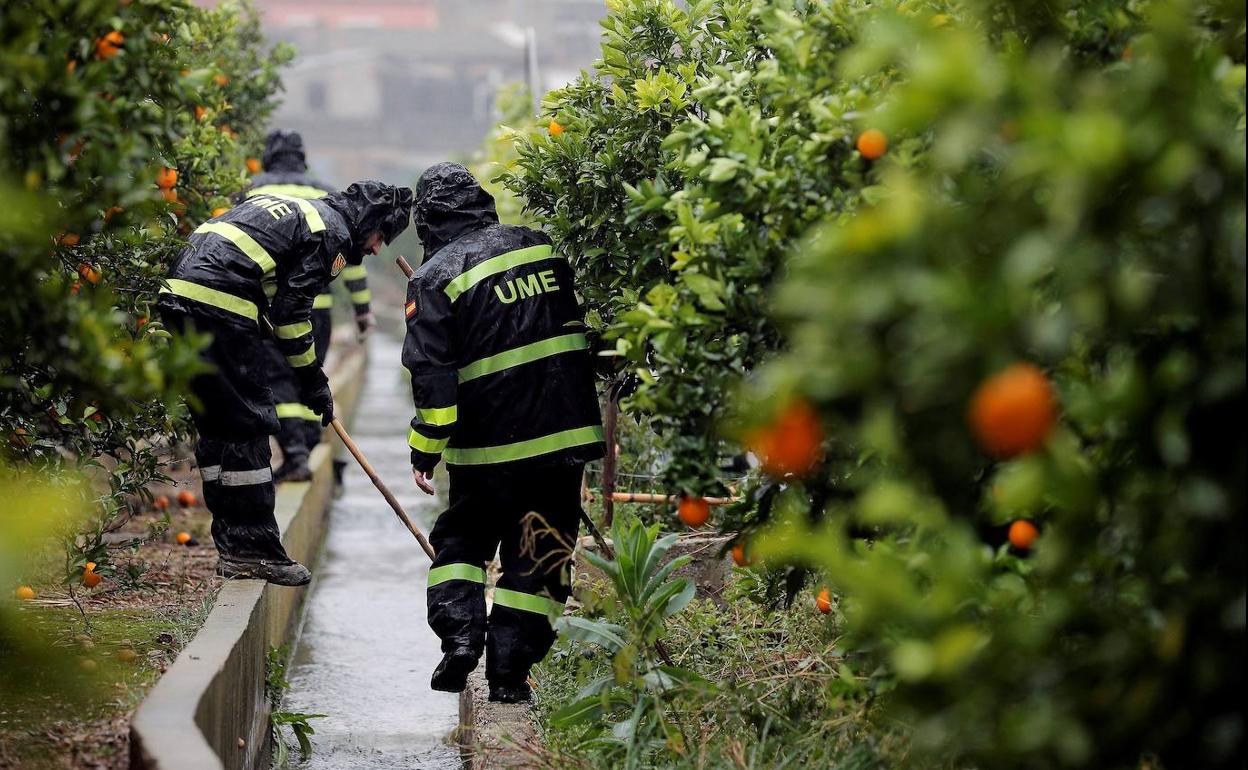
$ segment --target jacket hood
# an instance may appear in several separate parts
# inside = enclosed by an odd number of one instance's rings
[[[374,231],[380,230],[387,245],[406,229],[410,222],[412,205],[412,189],[405,187],[397,187],[370,180],[353,183],[345,190],[327,195],[323,200],[343,216],[350,231],[353,252],[358,263],[365,240]]]
[[[301,136],[298,132],[277,130],[272,132],[266,137],[265,146],[262,157],[262,165],[265,171],[276,172],[303,172],[307,170],[306,157]]]
[[[434,165],[424,172],[417,183],[414,210],[414,220],[417,233],[428,257],[449,243],[467,233],[498,223],[494,199],[477,181],[465,167],[454,163],[445,162]]]

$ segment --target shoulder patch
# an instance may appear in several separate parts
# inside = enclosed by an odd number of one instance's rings
[[[331,267],[331,275],[337,277],[345,267],[347,262],[345,257],[340,251],[336,256]]]
[[[406,303],[404,309],[405,317],[410,319],[418,313],[418,306],[416,300],[411,300]]]

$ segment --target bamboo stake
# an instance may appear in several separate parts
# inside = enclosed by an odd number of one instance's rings
[[[678,503],[682,496],[647,493],[613,492],[611,497],[615,502],[624,503],[657,504]],[[710,497],[702,499],[710,506],[723,506],[737,502],[737,498],[725,498]]]

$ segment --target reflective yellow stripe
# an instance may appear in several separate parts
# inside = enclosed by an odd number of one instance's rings
[[[352,265],[345,267],[340,276],[345,281],[350,281],[363,279],[367,279],[367,268],[362,264],[360,265]]]
[[[445,458],[447,463],[457,465],[477,465],[507,462],[529,458],[571,447],[600,442],[604,439],[601,426],[586,426],[515,443],[483,448],[447,448]]]
[[[286,360],[294,367],[306,366],[315,362],[315,346],[311,343],[305,352],[295,356],[287,356]]]
[[[313,309],[328,309],[332,307],[333,303],[333,298],[332,294],[327,293],[321,294],[316,297],[313,304]]]
[[[517,266],[552,258],[554,254],[550,245],[539,245],[505,253],[486,260],[461,274],[449,282],[444,290],[448,297],[452,302],[459,296],[484,279]]]
[[[253,321],[257,320],[259,315],[257,306],[249,301],[224,292],[179,279],[167,279],[168,288],[161,288],[160,293],[169,293],[209,305],[247,318]]]
[[[325,228],[324,222],[319,212],[307,199],[281,194],[265,193],[270,197],[289,201],[294,203],[301,209],[311,233],[322,232]]]
[[[419,451],[431,454],[436,454],[442,451],[448,443],[449,439],[430,439],[421,434],[414,429],[409,431],[408,442],[410,447]]]
[[[486,577],[485,570],[479,566],[463,563],[452,563],[430,569],[428,575],[428,587],[432,587],[451,580],[464,580],[484,585]]]
[[[358,305],[368,304],[371,300],[371,293],[370,289],[363,289],[363,290],[352,292],[350,294],[350,298],[353,304]]]
[[[312,332],[312,326],[310,321],[305,321],[275,327],[275,334],[280,339],[296,339],[301,336]]]
[[[210,221],[200,225],[194,232],[199,233],[208,233],[218,235],[230,241],[257,264],[265,274],[272,272],[275,268],[275,262],[272,256],[257,242],[248,234],[232,224],[225,222]]]
[[[473,362],[458,370],[458,378],[460,382],[465,382],[512,367],[518,366],[558,354],[587,348],[587,340],[582,333],[574,333],[550,338],[508,350]]]
[[[417,408],[418,415],[423,423],[433,426],[443,426],[452,424],[457,421],[457,405],[452,405],[448,407],[434,408]]]
[[[294,418],[320,422],[320,417],[314,413],[311,409],[300,403],[280,403],[275,405],[278,419]]]
[[[547,597],[503,588],[495,588],[493,599],[495,605],[550,616],[562,615],[564,608],[564,604]]]
[[[258,195],[284,196],[305,199],[318,199],[328,195],[327,191],[309,185],[287,184],[271,184],[257,187],[247,191],[245,196],[249,198]]]

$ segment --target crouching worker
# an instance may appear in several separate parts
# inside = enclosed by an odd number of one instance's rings
[[[437,553],[428,580],[429,624],[441,639],[444,656],[431,678],[434,690],[461,692],[484,650],[491,701],[514,702],[529,699],[529,668],[547,654],[556,636],[551,625],[569,595],[568,547],[578,533],[583,464],[603,456],[603,437],[581,310],[575,297],[571,267],[552,250],[549,238],[531,229],[499,224],[492,198],[461,165],[441,163],[424,172],[417,185],[414,221],[426,258],[408,285],[403,363],[411,374],[416,413],[409,436],[415,482],[432,494],[432,472],[442,456],[448,462],[450,507],[437,520],[430,538]],[[499,552],[502,570],[488,619],[484,594],[485,566]]]
[[[333,417],[333,403],[326,376],[316,362],[310,317],[314,300],[332,278],[402,232],[410,220],[411,190],[365,181],[316,201],[271,194],[254,196],[196,229],[167,278],[158,303],[163,321],[175,333],[192,330],[211,334],[211,343],[200,354],[213,370],[192,380],[193,418],[199,435],[195,452],[203,483],[204,501],[213,517],[211,532],[219,554],[218,573],[230,578],[257,578],[283,585],[303,585],[310,581],[310,571],[287,556],[274,517],[275,496],[268,436],[277,432],[279,425],[265,367],[266,316],[299,386],[302,399],[327,425]]]

